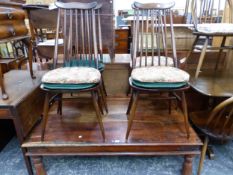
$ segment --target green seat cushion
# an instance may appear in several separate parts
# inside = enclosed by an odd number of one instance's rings
[[[91,88],[95,86],[96,85],[95,83],[79,84],[66,84],[50,83],[42,83],[42,88],[57,90],[79,90]]]
[[[67,61],[64,63],[64,67],[91,67],[96,68],[95,61],[93,60],[92,59],[90,63],[89,60],[83,60],[73,59],[69,61]],[[103,71],[104,69],[104,64],[101,62],[99,62],[98,65],[98,69],[99,71]]]
[[[146,88],[154,89],[157,88],[162,88],[160,89],[164,88],[171,89],[176,88],[180,88],[186,85],[188,83],[186,82],[180,82],[172,83],[168,82],[170,83],[166,82],[155,82],[151,83],[145,82],[141,82],[136,80],[132,80],[132,84],[139,87]]]

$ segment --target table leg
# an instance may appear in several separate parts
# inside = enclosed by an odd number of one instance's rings
[[[32,49],[33,49],[32,45],[32,41],[29,39],[24,39],[22,40],[24,44],[28,47],[28,55],[29,67],[31,78],[34,79],[36,78],[33,73],[33,62],[32,64],[33,60],[33,54]]]
[[[2,66],[0,63],[0,83],[2,95],[2,99],[4,100],[8,99],[8,96],[5,90],[4,81],[4,76],[2,70]]]
[[[207,37],[206,39],[203,47],[201,53],[198,63],[195,75],[195,79],[196,77],[197,79],[200,72],[200,70],[202,66],[206,52],[208,44],[209,38]]]
[[[30,157],[26,156],[26,152],[27,152],[25,148],[21,148],[23,155],[27,170],[29,175],[33,175],[33,171],[32,166],[30,159]]]
[[[33,156],[32,158],[32,162],[33,161],[36,172],[36,175],[47,175],[47,174],[44,168],[42,161],[42,157],[40,156]]]
[[[20,123],[18,114],[16,110],[12,110],[14,111],[10,111],[12,112],[14,116],[16,116],[13,120],[13,121],[15,128],[17,137],[20,145],[22,144],[24,139],[23,135],[21,131],[22,131],[20,127]],[[22,148],[21,146],[21,148],[23,155],[27,170],[29,175],[33,175],[33,172],[31,163],[30,158],[26,156],[27,149],[26,148]]]
[[[183,168],[182,175],[192,175],[192,167],[193,155],[186,155],[184,158]]]

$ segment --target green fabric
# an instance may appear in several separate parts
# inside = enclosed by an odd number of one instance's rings
[[[175,88],[179,88],[184,86],[188,83],[184,82],[175,83],[161,82],[150,83],[146,82],[141,82],[136,80],[132,80],[133,85],[140,87],[147,88],[152,88],[150,89],[157,88],[168,88],[168,89],[172,88],[170,89]]]
[[[67,84],[51,83],[42,83],[43,88],[50,89],[55,89],[53,90],[57,89],[70,90],[79,90],[91,88],[95,86],[96,85],[95,83],[83,84]]]
[[[96,68],[95,61],[93,60],[92,59],[90,63],[89,60],[82,60],[72,59],[71,61],[67,61],[64,63],[64,67],[82,67],[80,66],[85,67],[91,67]],[[101,62],[99,62],[98,65],[98,69],[99,71],[103,71],[104,69],[104,64]]]

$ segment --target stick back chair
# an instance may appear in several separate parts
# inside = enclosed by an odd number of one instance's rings
[[[108,108],[106,100],[107,93],[102,75],[104,71],[105,67],[104,63],[103,62],[103,51],[102,38],[101,19],[100,12],[102,5],[103,4],[96,4],[98,5],[94,8],[95,12],[95,16],[96,30],[97,51],[98,67],[97,67],[101,74],[101,85],[98,91],[99,95],[100,95],[99,100],[100,109],[102,114],[104,113],[103,109],[103,107],[108,114]],[[79,58],[81,59],[75,60],[73,56],[71,59],[71,62],[69,63],[66,62],[65,66],[87,66],[95,67],[92,57],[90,54],[90,51],[93,50],[91,43],[85,43],[85,31],[83,31],[80,27],[80,36],[84,35],[84,37],[79,37],[78,40],[79,40],[76,46],[80,48],[76,52],[82,54],[83,52],[87,52],[88,53],[90,57],[88,60],[92,60],[90,64],[86,64],[87,60],[86,58],[82,57]],[[60,95],[60,98],[58,102],[59,106],[58,107],[58,113],[62,114],[62,95]],[[61,40],[63,44],[63,39],[59,39],[58,45],[60,46],[60,42]],[[78,44],[80,41],[81,45],[79,47]],[[58,55],[60,51],[58,48]],[[64,52],[65,54],[65,50],[64,48]],[[82,23],[81,19],[80,22]],[[83,34],[81,33],[84,32]],[[88,38],[88,33],[87,36]]]
[[[92,96],[93,102],[95,108],[98,121],[103,139],[105,139],[105,134],[98,102],[101,96],[97,94],[101,87],[101,74],[99,70],[99,58],[102,54],[98,54],[97,43],[97,34],[99,30],[97,29],[96,14],[96,10],[95,8],[99,6],[96,2],[88,3],[82,3],[74,2],[68,3],[56,2],[55,4],[58,8],[57,27],[56,31],[55,48],[53,63],[54,69],[45,74],[42,79],[42,83],[41,88],[47,92],[44,105],[44,114],[42,123],[41,140],[44,140],[45,131],[46,125],[48,118],[49,94],[52,93],[62,94],[63,93],[86,92],[90,92]],[[63,55],[64,67],[60,68],[57,68],[58,56],[58,47],[59,33],[62,33],[63,45]]]
[[[198,175],[200,175],[203,165],[209,140],[209,138],[217,139],[223,141],[232,140],[233,138],[233,97],[230,98],[222,102],[218,105],[211,111],[204,111],[194,112],[190,114],[190,119],[191,121],[197,129],[201,131],[205,136],[204,145],[203,145],[200,159],[198,171]]]
[[[200,38],[203,37],[205,38],[203,46],[201,48],[201,52],[195,74],[195,78],[198,78],[201,69],[205,56],[207,49],[210,50],[219,50],[219,51],[217,59],[215,66],[215,70],[217,70],[222,54],[223,51],[227,49],[232,49],[232,46],[226,46],[226,41],[227,37],[229,37],[233,36],[233,24],[224,22],[227,20],[223,18],[230,18],[228,19],[231,23],[232,21],[232,2],[229,0],[219,1],[221,0],[192,0],[191,4],[192,16],[192,20],[194,25],[194,29],[193,34],[197,36],[195,40],[191,49],[187,57],[186,63],[190,56],[195,49],[200,49],[200,48],[196,46]],[[222,37],[221,45],[219,47],[215,47],[207,46],[210,44],[214,36],[218,36]],[[229,14],[225,11],[224,11],[227,5],[229,6]]]
[[[143,4],[136,2],[131,6],[134,10],[133,35],[133,40],[131,53],[132,59],[132,67],[133,67],[129,81],[130,85],[132,89],[132,93],[128,108],[127,114],[129,114],[128,126],[126,136],[127,140],[132,126],[132,125],[135,114],[139,93],[154,93],[163,92],[174,93],[180,91],[182,95],[181,100],[184,114],[185,126],[187,137],[189,137],[189,131],[186,100],[184,91],[189,88],[188,82],[189,78],[189,74],[179,69],[179,61],[177,60],[176,49],[173,26],[172,12],[171,8],[176,4],[172,1],[164,3],[151,3]],[[172,49],[168,50],[167,44],[171,43]],[[169,17],[171,22],[168,25],[166,22]],[[168,56],[172,54],[172,58]]]

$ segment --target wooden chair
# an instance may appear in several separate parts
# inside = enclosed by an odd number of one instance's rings
[[[218,69],[219,62],[221,58],[222,54],[223,51],[227,49],[232,49],[233,47],[231,46],[226,46],[226,41],[227,37],[229,37],[233,36],[233,24],[229,23],[223,23],[224,15],[224,10],[227,4],[229,5],[229,21],[232,22],[232,2],[228,0],[221,1],[217,0],[192,0],[191,4],[192,14],[192,18],[194,26],[194,29],[193,34],[196,35],[196,39],[195,39],[192,47],[191,50],[188,55],[187,58],[186,62],[195,49],[201,49],[201,52],[197,67],[196,69],[195,78],[198,78],[207,50],[219,50],[217,61],[214,69]],[[212,40],[215,36],[222,37],[221,45],[218,47],[213,47],[209,45]],[[200,38],[204,38],[202,37],[206,38],[204,40],[204,45],[200,47],[202,48],[196,47],[196,46]],[[226,13],[225,16],[227,16]]]
[[[42,61],[42,59],[46,59],[46,61],[53,59],[55,40],[53,37],[53,32],[50,37],[49,35],[45,37],[46,39],[44,40],[44,36],[43,30],[45,30],[56,31],[57,13],[57,9],[50,10],[48,6],[46,5],[24,5],[24,9],[26,9],[28,13],[30,23],[30,27],[32,32],[32,37],[34,41],[34,53],[35,57],[39,57],[40,61]],[[102,32],[101,28],[100,11],[102,9],[102,5],[98,4],[96,8],[96,18],[98,25],[98,30],[97,37],[98,43],[97,45],[99,54],[100,54],[99,60],[100,64],[99,69],[101,72],[101,76],[104,71],[103,55]],[[63,49],[62,48],[63,44],[63,40],[59,35],[59,46],[58,53],[63,53]],[[103,89],[105,96],[107,96],[107,94],[105,86],[104,81],[102,81]],[[107,111],[107,106],[106,109]]]
[[[69,3],[55,2],[58,9],[57,26],[55,44],[55,49],[53,63],[55,69],[49,72],[43,76],[41,88],[46,92],[46,96],[44,106],[44,114],[42,123],[41,138],[42,142],[44,139],[45,131],[47,120],[48,120],[49,94],[54,93],[60,94],[65,93],[86,92],[90,92],[92,96],[93,102],[95,108],[98,121],[103,139],[105,139],[105,134],[98,102],[102,100],[98,92],[100,91],[101,87],[101,74],[98,69],[100,65],[99,60],[100,54],[98,54],[97,43],[98,24],[96,21],[96,9],[98,6],[96,2],[88,3],[81,3],[75,2]],[[58,59],[58,36],[61,30],[62,31],[63,39],[63,46],[64,52],[63,57],[64,63],[64,67],[60,68],[56,68]]]
[[[108,114],[108,108],[106,100],[107,92],[105,86],[104,81],[102,76],[105,68],[105,66],[103,62],[103,55],[102,36],[101,23],[100,10],[103,4],[98,4],[95,8],[96,25],[97,29],[96,37],[97,41],[98,60],[98,70],[100,71],[102,80],[101,82],[101,86],[98,93],[100,94],[100,98],[103,99],[99,101],[101,113],[104,114],[103,110],[105,109],[105,110]],[[62,114],[62,95],[60,95],[60,98],[58,104],[58,113]],[[78,61],[79,66],[83,66],[84,63],[85,65],[85,59],[80,59],[82,60]],[[59,39],[58,42],[59,40],[58,44],[59,46],[63,44],[63,39]],[[89,48],[82,47],[84,48],[80,48],[80,50],[85,50]],[[86,45],[84,45],[87,47],[90,47]]]
[[[165,92],[170,94],[174,94],[179,91],[181,95],[182,106],[184,114],[185,126],[188,138],[189,136],[187,108],[184,91],[189,88],[188,82],[189,78],[189,74],[179,69],[179,62],[177,59],[174,35],[172,13],[171,8],[176,4],[172,1],[167,3],[155,3],[143,4],[135,2],[132,6],[134,10],[133,35],[133,40],[131,53],[132,59],[132,66],[133,68],[129,82],[132,89],[132,93],[127,112],[129,115],[128,126],[126,136],[127,140],[132,126],[132,125],[135,114],[139,93],[156,93]],[[170,43],[173,49],[168,50],[167,44]],[[166,23],[168,16],[170,19],[170,24]],[[170,37],[168,34],[168,28],[170,31]],[[172,54],[172,58],[168,56]]]
[[[204,145],[203,145],[200,159],[198,171],[198,175],[200,175],[203,165],[209,140],[209,138],[217,139],[223,141],[232,140],[233,138],[233,97],[231,97],[218,105],[211,111],[206,111],[194,112],[190,114],[190,119],[191,121],[197,129],[201,131],[205,136]]]

